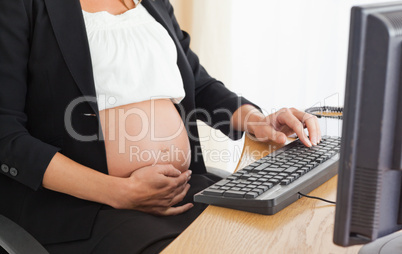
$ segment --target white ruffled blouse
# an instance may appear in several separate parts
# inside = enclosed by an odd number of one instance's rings
[[[181,75],[177,65],[177,52],[174,42],[167,32],[147,11],[141,4],[136,7],[119,15],[113,15],[105,11],[94,13],[83,12],[92,60],[93,70],[99,110],[101,110],[153,99],[169,98],[175,103],[179,103],[185,96]]]

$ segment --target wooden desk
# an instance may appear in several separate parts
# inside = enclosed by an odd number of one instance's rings
[[[274,215],[268,216],[239,211],[210,205],[184,232],[163,251],[164,254],[171,253],[298,253],[357,253],[361,246],[345,248],[334,245],[332,240],[335,209],[335,206],[318,200],[303,198]],[[265,144],[254,141],[248,137],[246,137],[242,158],[236,170],[281,147],[272,143]],[[310,193],[312,195],[331,200],[336,198],[337,177],[334,177]]]

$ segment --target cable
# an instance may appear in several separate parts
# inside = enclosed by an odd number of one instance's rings
[[[330,203],[335,205],[336,203],[336,202],[324,199],[319,197],[311,196],[304,194],[303,194],[300,192],[297,193],[301,196],[302,196],[313,199],[317,199],[322,201]]]

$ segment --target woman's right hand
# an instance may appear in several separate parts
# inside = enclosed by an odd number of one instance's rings
[[[172,207],[183,200],[189,189],[190,185],[187,183],[191,176],[191,170],[188,170],[182,173],[172,165],[168,164],[156,164],[158,165],[144,167],[134,171],[129,178],[125,178],[128,182],[124,191],[125,193],[120,196],[118,203],[112,206],[118,209],[132,209],[141,211],[152,214],[165,216],[172,215],[176,215],[185,212],[194,206],[190,203],[176,207]]]

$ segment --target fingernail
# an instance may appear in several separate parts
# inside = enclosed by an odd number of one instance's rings
[[[191,176],[192,175],[192,171],[190,170],[188,170],[188,176]]]
[[[310,140],[307,139],[307,143],[310,148],[312,145],[310,141]]]
[[[316,147],[317,143],[317,138],[313,137],[312,140],[313,145],[315,145]]]

